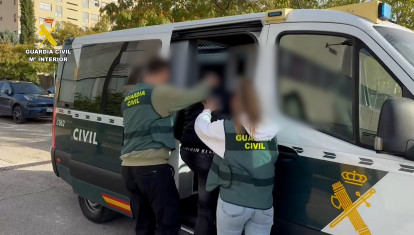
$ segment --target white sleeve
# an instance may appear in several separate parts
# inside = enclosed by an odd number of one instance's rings
[[[214,152],[220,157],[224,157],[225,149],[225,141],[224,120],[219,120],[211,123],[211,112],[209,109],[205,109],[197,118],[195,122],[195,131],[199,138]]]

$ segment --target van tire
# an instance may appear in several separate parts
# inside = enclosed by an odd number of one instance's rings
[[[26,118],[24,116],[24,110],[21,105],[17,105],[13,108],[12,113],[12,115],[14,122],[18,124],[22,124],[26,122]]]
[[[95,223],[99,224],[110,221],[118,217],[120,214],[116,212],[97,203],[95,203],[87,199],[80,196],[78,196],[79,204],[82,211],[85,217],[89,220]]]

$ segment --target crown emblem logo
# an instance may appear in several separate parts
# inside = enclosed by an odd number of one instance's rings
[[[367,177],[364,175],[356,173],[355,169],[353,172],[342,172],[342,174],[341,175],[344,180],[344,182],[350,184],[354,185],[361,186],[367,181]]]
[[[341,181],[339,181],[333,184],[332,183],[333,194],[331,197],[331,203],[333,207],[339,210],[343,210],[341,214],[330,223],[330,228],[334,228],[344,220],[347,219],[351,222],[356,232],[360,235],[371,235],[371,232],[367,224],[365,223],[358,210],[359,207],[365,204],[368,209],[371,205],[368,201],[377,191],[373,188],[370,189],[363,194],[357,191],[355,194],[358,198],[357,200],[353,201]],[[362,186],[368,180],[366,176],[362,174],[358,174],[355,170],[351,172],[345,172],[340,173],[345,183],[353,185]]]

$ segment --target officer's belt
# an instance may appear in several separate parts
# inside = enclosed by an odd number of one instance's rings
[[[215,173],[221,178],[224,180],[231,181],[237,181],[242,182],[247,184],[251,184],[255,186],[262,187],[270,186],[274,184],[274,177],[269,178],[265,179],[261,179],[253,178],[248,175],[246,175],[235,173],[230,173],[224,172],[219,170],[219,166],[213,161],[210,169]]]

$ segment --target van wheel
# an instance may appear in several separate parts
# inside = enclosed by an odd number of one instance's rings
[[[87,199],[80,196],[78,196],[79,204],[82,211],[85,217],[92,222],[100,224],[114,219],[118,217],[119,215],[120,214],[103,206],[97,203],[91,201]]]
[[[19,105],[18,105],[14,107],[12,113],[13,119],[17,124],[21,124],[25,122],[26,122],[26,118],[24,117],[24,113],[23,108]]]

